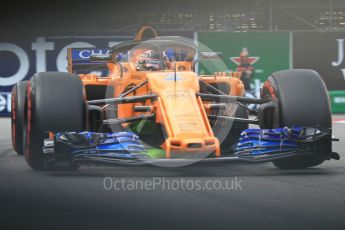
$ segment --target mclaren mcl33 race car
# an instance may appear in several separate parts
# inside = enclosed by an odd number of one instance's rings
[[[261,98],[244,98],[244,87],[238,73],[217,73],[213,75],[199,75],[196,70],[199,60],[212,54],[199,51],[199,47],[187,39],[179,37],[159,37],[151,27],[144,27],[138,33],[134,41],[117,44],[108,52],[101,54],[99,49],[89,48],[84,49],[72,48],[68,50],[68,73],[58,72],[49,72],[37,73],[28,81],[23,81],[14,86],[12,93],[12,140],[14,150],[19,154],[23,154],[30,167],[36,170],[63,168],[74,168],[84,164],[135,165],[165,165],[169,166],[184,165],[196,162],[224,162],[228,161],[269,162],[282,169],[292,169],[312,167],[320,164],[326,160],[339,159],[339,154],[332,152],[332,127],[329,97],[323,81],[317,72],[304,69],[294,69],[279,71],[271,74],[261,89]],[[88,58],[80,58],[82,53],[94,53]],[[249,103],[258,105],[255,110],[248,109]],[[94,70],[107,71],[106,76],[102,76]],[[249,124],[258,126],[250,129]]]

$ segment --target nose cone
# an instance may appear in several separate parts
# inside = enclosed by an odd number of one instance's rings
[[[196,93],[199,92],[199,85],[197,75],[193,72],[182,72],[176,73],[172,72],[166,73],[163,72],[159,73],[153,73],[148,75],[149,83],[152,91],[158,95],[158,112],[161,116],[161,123],[163,124],[168,136],[163,146],[167,153],[167,157],[170,157],[170,152],[172,151],[181,153],[192,152],[211,152],[216,150],[219,146],[218,140],[214,136],[208,121],[204,107],[200,98],[197,98]]]

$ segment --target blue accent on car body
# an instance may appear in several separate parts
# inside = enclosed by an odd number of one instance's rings
[[[56,154],[63,154],[63,152],[67,152],[73,156],[80,155],[93,155],[97,154],[97,155],[105,157],[126,158],[130,159],[138,157],[137,153],[145,155],[145,149],[138,136],[131,132],[102,133],[90,132],[63,132],[55,134],[55,139],[54,143]]]
[[[304,127],[296,126],[291,128],[283,127],[285,128],[265,129],[247,129],[242,132],[239,141],[236,146],[235,151],[235,155],[239,157],[244,156],[276,155],[295,152],[302,152],[307,150],[308,143],[312,143],[317,142],[319,138],[324,137],[329,134],[320,131],[319,129],[311,127]]]
[[[72,55],[72,63],[86,64],[89,63],[95,63],[95,61],[91,61],[90,58],[93,55],[103,55],[112,53],[110,48],[87,48],[73,48],[71,49]]]

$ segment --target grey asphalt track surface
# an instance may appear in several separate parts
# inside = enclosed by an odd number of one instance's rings
[[[345,229],[345,124],[337,123],[333,125],[334,135],[343,140],[334,144],[334,150],[343,157],[338,161],[328,161],[317,167],[305,170],[282,171],[274,167],[271,163],[255,164],[240,163],[192,166],[179,168],[138,167],[81,167],[78,171],[66,172],[39,172],[31,170],[23,158],[11,150],[10,137],[10,120],[2,118],[0,122],[0,229],[140,229],[338,229]],[[235,180],[239,183],[238,187],[217,188],[197,189],[192,187],[200,183],[203,187],[209,181],[224,184]],[[121,186],[111,189],[104,187],[105,177],[110,177],[111,181],[125,181],[123,184],[138,183],[137,189]],[[147,183],[164,179],[164,182],[144,189],[139,182]],[[188,181],[189,187],[181,186],[180,180]]]

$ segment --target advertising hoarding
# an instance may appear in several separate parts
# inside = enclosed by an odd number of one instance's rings
[[[104,48],[111,47],[119,42],[131,40],[133,38],[129,36],[90,37],[82,37],[75,36],[71,37],[37,37],[18,40],[17,38],[9,41],[0,41],[0,116],[8,116],[10,112],[10,92],[14,84],[15,84],[19,81],[29,79],[35,72],[58,71],[67,72],[67,48],[73,47],[78,48],[99,47]],[[85,52],[83,57],[88,58],[87,56],[92,54]]]
[[[10,103],[11,95],[10,93],[13,85],[22,80],[28,80],[33,74],[38,72],[53,71],[67,72],[67,48],[101,48],[105,53],[111,47],[121,42],[133,40],[135,34],[127,35],[91,36],[41,36],[7,36],[7,38],[0,38],[0,116],[9,116],[11,109]],[[180,32],[169,31],[160,35],[179,35],[185,37],[192,38],[193,32]],[[79,53],[81,59],[86,58],[93,54],[87,50]]]
[[[323,79],[330,94],[332,110],[335,113],[345,113],[345,33],[339,32],[295,32],[293,35],[293,67],[298,68],[313,69],[320,73],[320,74]]]
[[[198,41],[213,51],[222,53],[221,60],[225,65],[215,64],[216,60],[203,60],[199,65],[199,72],[202,74],[212,74],[217,71],[235,71],[240,64],[243,53],[247,52],[248,60],[248,65],[253,66],[253,78],[251,81],[251,86],[254,96],[259,97],[259,89],[263,83],[271,73],[276,71],[290,68],[291,57],[290,48],[290,43],[291,35],[287,32],[257,32],[237,33],[217,32],[209,33],[206,32],[202,33],[198,33],[197,37]],[[220,65],[224,69],[219,69]]]
[[[344,58],[345,50],[345,33],[335,32],[327,32],[323,33],[315,32],[295,32],[293,35],[293,67],[298,68],[313,69],[320,73],[321,76],[325,82],[328,90],[345,90],[345,56]]]

